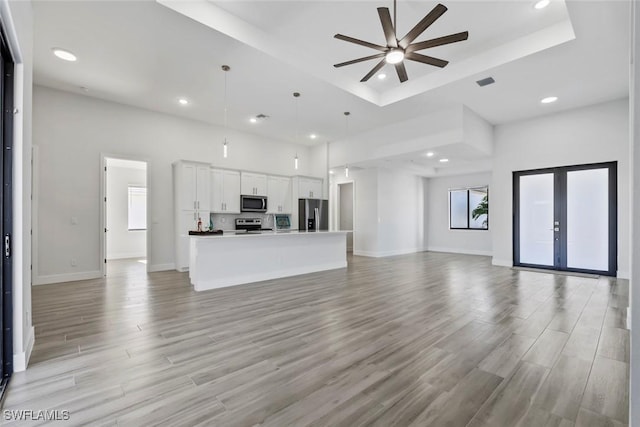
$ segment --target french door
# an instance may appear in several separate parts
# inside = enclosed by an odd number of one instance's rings
[[[520,266],[615,276],[617,271],[617,162],[604,163],[514,172],[513,177],[513,201],[514,211],[513,224],[514,266]]]
[[[0,264],[0,380],[0,403],[13,370],[13,347],[12,343],[13,325],[12,276],[12,262],[11,243],[13,222],[12,217],[13,199],[12,194],[13,124],[13,98],[14,64],[3,33],[0,31],[0,188],[0,235],[2,239],[2,252]]]

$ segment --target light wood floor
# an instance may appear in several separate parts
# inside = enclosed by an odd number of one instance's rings
[[[625,327],[628,287],[627,281],[565,276],[492,267],[487,257],[426,253],[381,259],[352,257],[347,269],[198,293],[189,286],[186,274],[174,272],[145,274],[143,263],[112,263],[108,279],[33,287],[33,314],[37,340],[28,371],[13,375],[4,409],[54,409],[71,411],[68,425],[269,426],[499,426],[623,426],[628,422],[629,335]]]

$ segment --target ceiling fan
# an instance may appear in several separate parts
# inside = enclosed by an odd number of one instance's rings
[[[396,35],[396,0],[394,0],[394,19],[392,23],[389,9],[385,7],[377,8],[378,13],[386,40],[386,46],[379,45],[336,33],[334,37],[341,40],[371,48],[382,52],[377,54],[333,65],[337,68],[369,60],[382,58],[376,66],[359,81],[366,82],[387,63],[394,64],[401,83],[409,80],[403,60],[410,60],[442,68],[447,65],[448,61],[416,53],[425,49],[457,42],[469,39],[466,31],[420,42],[411,43],[448,10],[444,5],[438,4],[400,40]]]

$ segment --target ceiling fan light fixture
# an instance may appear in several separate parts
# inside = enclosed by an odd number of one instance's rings
[[[405,56],[404,50],[396,48],[392,49],[386,54],[385,59],[387,63],[392,64],[397,64],[403,61]]]

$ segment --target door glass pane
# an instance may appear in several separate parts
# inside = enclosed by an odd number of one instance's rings
[[[467,215],[468,209],[467,205],[468,201],[467,196],[467,189],[463,190],[453,190],[449,192],[450,196],[450,228],[468,228]]]
[[[609,269],[608,261],[609,243],[609,219],[608,188],[609,184],[608,169],[602,168],[567,172],[567,267],[572,268],[605,271]]]
[[[553,230],[554,218],[554,173],[526,175],[520,177],[519,212],[520,263],[537,265],[554,266],[554,234]]]

